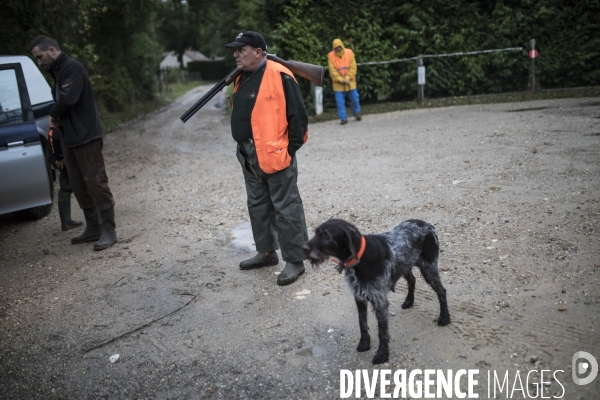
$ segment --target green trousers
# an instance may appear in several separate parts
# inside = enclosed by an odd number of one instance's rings
[[[304,210],[297,184],[298,171],[296,157],[293,157],[291,165],[287,168],[272,174],[267,174],[260,169],[253,142],[238,143],[237,156],[242,168],[247,194],[247,202],[255,244],[258,252],[265,252],[281,248],[282,259],[287,262],[297,262],[306,259],[301,247],[308,239]]]

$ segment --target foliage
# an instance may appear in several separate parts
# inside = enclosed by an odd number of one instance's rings
[[[425,89],[428,97],[515,91],[527,89],[530,64],[527,54],[530,39],[535,37],[540,56],[536,61],[537,82],[545,87],[568,87],[600,84],[600,29],[600,0],[591,0],[562,2],[557,0],[472,1],[468,0],[416,0],[404,2],[377,0],[367,3],[356,0],[343,2],[304,0],[270,0],[271,8],[277,11],[271,15],[275,30],[271,33],[283,57],[326,65],[326,55],[331,49],[331,39],[338,37],[355,52],[358,63],[409,58],[418,56],[514,47],[524,47],[520,52],[504,52],[423,59],[427,74]],[[396,100],[416,98],[418,91],[416,75],[416,60],[387,64],[359,66],[358,80],[361,97],[366,100],[375,100],[383,95]],[[326,84],[325,100],[333,102],[330,85]]]
[[[153,98],[154,86],[154,78],[159,59],[160,49],[157,42],[155,30],[156,8],[156,2],[152,0],[104,0],[102,9],[93,16],[92,23],[94,28],[91,37],[91,41],[95,46],[96,54],[98,58],[94,87],[107,110],[112,111],[119,110],[132,102],[149,100]]]
[[[198,17],[197,13],[189,9],[188,5],[179,1],[170,0],[160,4],[157,18],[158,34],[159,41],[164,49],[174,50],[178,56],[180,64],[182,61],[181,57],[188,48],[196,48],[200,42],[200,30],[197,23]]]
[[[416,56],[515,47],[522,47],[523,51],[431,58],[424,58],[427,74],[425,89],[427,98],[435,97],[521,91],[529,86],[530,59],[526,56],[533,37],[540,55],[535,61],[537,83],[546,88],[600,85],[600,0],[563,1],[555,0],[415,0],[396,2],[385,0],[348,0],[344,2],[328,0],[119,0],[2,0],[0,4],[0,54],[29,54],[29,42],[40,33],[56,38],[64,51],[84,64],[88,71],[102,111],[122,110],[135,103],[149,101],[155,97],[155,80],[161,52],[174,50],[180,54],[189,46],[209,56],[224,56],[231,61],[232,50],[223,47],[241,31],[254,30],[264,35],[270,51],[281,57],[326,66],[326,58],[334,38],[339,38],[356,53],[357,63],[404,59]],[[415,99],[418,93],[416,60],[375,65],[359,65],[358,86],[363,101],[374,101],[386,97],[393,100]],[[325,107],[334,107],[333,95],[328,76],[325,85]],[[299,78],[307,106],[311,108],[310,84]]]
[[[159,60],[160,49],[156,40],[155,27],[157,2],[153,0],[3,0],[0,4],[0,38],[0,54],[23,54],[30,55],[29,44],[37,35],[44,34],[56,39],[64,52],[81,62],[87,69],[101,110],[119,110],[133,103],[152,99],[154,95],[154,76]]]
[[[271,52],[271,35],[272,28],[265,17],[270,11],[264,0],[222,0],[217,2],[212,0],[189,0],[189,11],[197,15],[197,24],[200,34],[196,48],[209,57],[218,56],[232,57],[232,51],[223,45],[230,42],[242,31],[258,31],[264,36]]]

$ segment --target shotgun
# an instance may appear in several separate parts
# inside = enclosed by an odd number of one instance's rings
[[[278,63],[288,68],[291,72],[319,85],[323,85],[324,73],[324,68],[320,66],[291,60],[287,61],[280,58],[275,55],[267,54],[267,59]],[[181,115],[180,119],[185,123],[210,100],[225,87],[232,83],[242,72],[241,70],[235,69],[219,82],[212,88],[198,101],[183,114]]]

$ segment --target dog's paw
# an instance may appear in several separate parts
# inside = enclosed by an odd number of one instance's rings
[[[386,362],[389,361],[389,353],[387,352],[377,352],[372,361],[373,364],[381,364]]]
[[[407,309],[412,307],[415,301],[406,299],[402,305],[402,309]]]
[[[361,340],[358,345],[356,349],[359,352],[364,352],[370,350],[370,340]]]
[[[438,317],[438,322],[437,322],[439,326],[445,326],[449,324],[450,324],[451,320],[450,315],[440,315],[439,319]]]

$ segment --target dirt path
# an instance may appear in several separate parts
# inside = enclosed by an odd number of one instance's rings
[[[283,266],[240,272],[238,262],[252,254],[243,181],[221,95],[184,125],[178,118],[209,87],[200,87],[169,107],[105,137],[105,157],[116,204],[119,244],[103,252],[92,252],[92,244],[72,246],[68,239],[79,232],[60,232],[57,211],[37,222],[19,222],[11,216],[0,216],[0,398],[190,398],[315,399],[340,398],[340,370],[370,369],[374,350],[357,354],[358,326],[354,302],[332,265],[306,274],[290,287],[276,286],[276,274]],[[437,226],[442,249],[440,267],[448,293],[452,324],[441,329],[434,322],[439,311],[434,292],[418,277],[415,307],[401,310],[407,286],[403,281],[390,296],[391,361],[381,369],[481,369],[481,398],[487,398],[486,370],[504,371],[563,370],[545,389],[545,396],[560,396],[563,385],[568,399],[594,399],[600,391],[600,377],[588,386],[576,386],[571,378],[571,358],[576,351],[585,350],[600,359],[600,97],[418,110],[366,116],[341,128],[336,121],[311,125],[309,142],[299,151],[300,187],[310,231],[330,217],[346,218],[366,233],[381,232],[408,218],[421,218]],[[371,313],[369,320],[376,347],[376,321]],[[108,360],[113,354],[121,356],[114,364]]]

